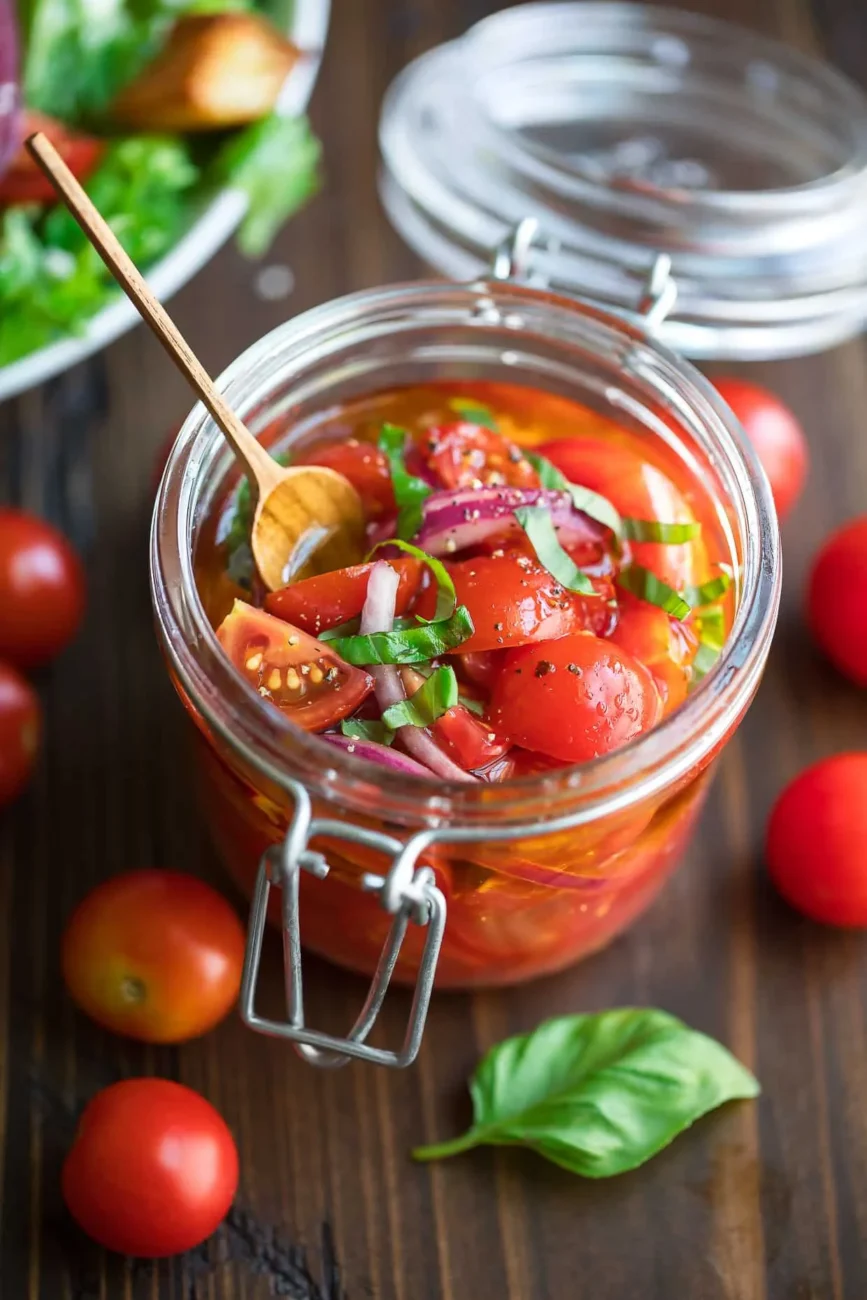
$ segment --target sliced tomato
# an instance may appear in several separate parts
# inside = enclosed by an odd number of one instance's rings
[[[368,519],[376,519],[397,509],[387,459],[376,446],[351,438],[344,441],[326,445],[307,453],[303,458],[303,463],[321,465],[330,468],[343,475],[357,490],[362,500]]]
[[[528,556],[516,552],[456,562],[447,566],[454,582],[458,602],[469,609],[475,628],[473,635],[458,648],[461,654],[496,650],[559,637],[593,626],[598,619],[608,620],[609,613],[604,594],[594,597],[580,595],[567,590],[545,569]],[[435,603],[435,591],[423,592],[419,605],[419,614],[432,618]]]
[[[585,632],[511,651],[494,689],[490,711],[491,724],[522,747],[572,763],[580,763],[616,749],[656,724],[663,712],[659,693],[648,670],[626,650]]]
[[[38,131],[46,135],[77,179],[82,182],[93,172],[104,150],[103,142],[88,135],[76,132],[49,116],[27,110],[24,116],[22,140]],[[58,201],[55,189],[22,144],[0,181],[0,206],[31,203],[52,204]]]
[[[488,722],[475,716],[463,704],[458,704],[441,716],[433,725],[432,732],[438,742],[458,765],[468,771],[484,768],[502,756],[510,748],[510,741],[496,733]]]
[[[671,618],[661,609],[622,593],[618,623],[610,638],[616,644],[628,651],[649,670],[660,692],[666,713],[670,712],[685,700],[690,680],[689,668],[698,644],[696,634],[690,626]]]
[[[490,692],[502,666],[503,656],[492,651],[475,652],[471,651],[467,653],[459,653],[460,669],[466,680],[474,686],[480,687],[486,693]]]
[[[418,436],[418,445],[429,466],[447,489],[489,486],[536,487],[540,485],[538,474],[519,448],[495,431],[465,420],[429,428]]]
[[[631,449],[612,442],[589,438],[557,440],[543,445],[538,450],[572,482],[598,492],[610,500],[621,514],[644,520],[654,520],[667,523],[695,523],[695,516],[686,499],[670,478]],[[688,583],[697,583],[704,579],[707,564],[706,547],[700,537],[685,544],[631,543],[631,553],[635,561],[654,572],[659,578],[678,590]]]
[[[266,596],[265,607],[268,612],[313,634],[335,627],[359,615],[365,602],[369,577],[374,565],[370,563],[335,570],[296,582]],[[420,586],[424,569],[422,562],[409,555],[387,561],[400,575],[396,599],[396,615],[402,615],[407,611]]]
[[[257,690],[299,726],[308,731],[320,731],[352,713],[373,690],[373,681],[369,674],[343,661],[327,645],[316,640],[303,630],[237,599],[231,611],[217,630],[218,639],[234,665]]]

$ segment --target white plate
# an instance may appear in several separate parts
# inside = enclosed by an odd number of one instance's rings
[[[110,343],[138,323],[139,317],[125,297],[120,297],[91,318],[83,334],[48,345],[0,369],[0,402],[22,392],[69,368]],[[148,282],[158,297],[166,300],[193,277],[214,255],[236,229],[245,213],[247,198],[242,192],[227,190],[212,201],[201,216],[170,252],[148,270]],[[311,96],[320,65],[329,22],[330,0],[295,0],[293,15],[288,34],[299,48],[310,52],[291,73],[281,94],[278,110],[282,115],[293,116],[304,111]]]

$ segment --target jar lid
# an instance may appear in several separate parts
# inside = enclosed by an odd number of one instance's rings
[[[663,342],[690,357],[751,359],[803,354],[830,346],[859,332],[867,319],[867,97],[824,63],[728,23],[633,3],[527,3],[486,18],[460,39],[429,52],[404,69],[385,97],[380,124],[381,194],[390,219],[407,243],[435,269],[460,281],[483,275],[511,229],[525,217],[536,217],[540,233],[527,257],[527,279],[629,313],[636,312],[658,254],[669,255],[678,291],[677,304],[658,332]]]

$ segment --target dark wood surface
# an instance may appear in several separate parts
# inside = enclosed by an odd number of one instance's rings
[[[801,590],[808,557],[833,523],[864,509],[867,484],[867,351],[863,338],[820,358],[752,368],[791,402],[808,430],[814,461],[809,490],[784,531],[785,589],[780,627],[761,695],[723,759],[699,836],[684,866],[648,915],[610,949],[568,974],[504,993],[436,998],[419,1062],[403,1075],[356,1066],[332,1075],[307,1068],[285,1047],[249,1034],[233,1017],[208,1038],[176,1050],[143,1048],[103,1033],[72,1010],[57,970],[59,937],[70,908],[94,883],[126,867],[161,863],[218,876],[194,806],[181,715],[154,645],[147,587],[146,540],[156,448],[187,409],[188,394],[154,341],[141,329],[61,380],[0,409],[0,497],[46,513],[69,532],[86,553],[91,603],[79,640],[40,682],[48,725],[43,759],[31,791],[0,823],[0,1289],[4,1300],[263,1300],[268,1296],[398,1300],[650,1300],[860,1300],[867,1295],[867,956],[862,936],[820,930],[792,914],[773,896],[761,869],[762,830],[773,796],[804,763],[826,753],[865,745],[865,699],[817,660],[801,626]],[[604,1184],[581,1183],[525,1153],[480,1151],[434,1168],[412,1166],[410,1146],[458,1131],[470,1113],[464,1080],[485,1047],[554,1013],[634,1003],[659,1005],[723,1040],[761,1077],[763,1097],[708,1118],[642,1170]],[[351,289],[414,275],[418,266],[384,222],[375,193],[377,111],[385,86],[409,57],[460,31],[494,5],[465,0],[336,0],[333,29],[312,115],[325,145],[328,179],[324,192],[283,235],[268,262],[291,266],[296,285],[289,299],[266,302],[255,291],[256,270],[228,248],[175,300],[176,319],[213,372],[287,315]],[[62,1209],[58,1170],[81,1105],[102,1085],[134,1073],[163,1073],[203,1090],[224,1112],[240,1143],[243,1168],[238,1210],[207,1251],[156,1266],[106,1257],[83,1240]],[[690,7],[725,14],[830,57],[867,81],[867,10],[854,0],[694,0]],[[363,991],[360,982],[318,964],[310,978],[310,1016],[332,1027],[347,1025]],[[398,994],[385,1015],[395,1035],[407,1008]],[[277,990],[278,953],[271,949],[267,978]]]

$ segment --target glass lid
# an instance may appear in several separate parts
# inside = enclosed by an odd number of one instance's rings
[[[867,318],[867,97],[825,64],[730,24],[672,10],[620,3],[530,3],[488,17],[460,39],[420,57],[399,76],[385,97],[380,124],[382,200],[397,231],[431,266],[453,279],[470,280],[489,268],[494,251],[523,217],[536,217],[539,233],[527,259],[527,279],[630,313],[637,310],[658,253],[671,257],[678,302],[658,333],[669,346],[692,358],[766,358],[818,351],[861,331]]]

